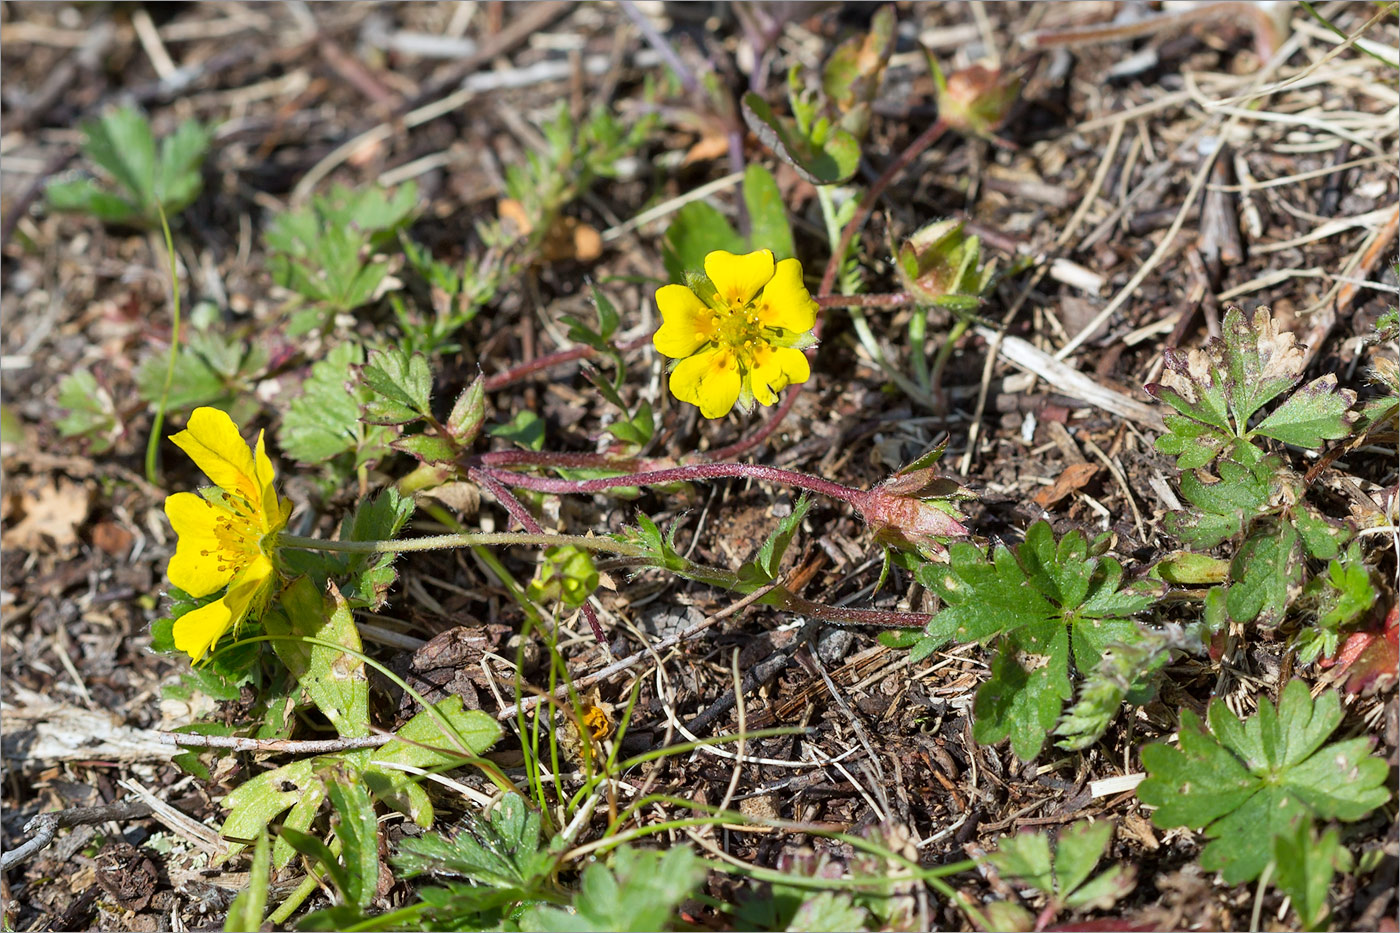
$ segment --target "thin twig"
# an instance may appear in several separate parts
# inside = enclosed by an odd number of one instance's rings
[[[23,844],[0,854],[0,872],[7,871],[52,844],[59,829],[114,820],[129,820],[149,816],[153,810],[148,804],[138,801],[122,801],[116,803],[97,806],[79,807],[38,814],[25,824],[24,831],[34,835]]]
[[[261,739],[234,736],[203,735],[163,731],[158,731],[153,734],[161,743],[179,746],[227,749],[233,751],[272,754],[321,755],[356,749],[381,746],[395,739],[395,735],[390,733],[322,740]]]

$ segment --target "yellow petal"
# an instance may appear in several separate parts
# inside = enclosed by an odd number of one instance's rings
[[[737,362],[728,348],[717,348],[690,357],[681,361],[671,375],[670,384],[672,393],[680,400],[699,406],[703,416],[707,418],[719,418],[731,411],[739,396],[741,380]]]
[[[214,532],[214,521],[222,510],[196,495],[189,493],[176,493],[167,498],[164,509],[178,537],[176,551],[170,560],[167,573],[172,583],[192,596],[197,598],[209,595],[227,585],[234,575],[234,568],[220,556],[221,546]]]
[[[264,432],[260,431],[255,448],[255,479],[261,491],[261,506],[264,523],[264,533],[279,530],[285,525],[291,509],[291,502],[278,500],[275,489],[275,471],[270,460],[265,451]]]
[[[705,271],[722,299],[731,305],[744,305],[753,299],[773,277],[775,268],[773,252],[765,249],[740,256],[722,250],[710,252],[704,260]]]
[[[259,558],[247,567],[222,598],[190,612],[175,621],[172,632],[176,648],[189,654],[194,663],[200,663],[212,647],[231,629],[236,630],[255,605],[266,600],[272,580],[272,565],[264,558]]]
[[[669,358],[682,359],[691,355],[713,337],[715,330],[715,314],[691,290],[682,285],[670,284],[658,289],[655,298],[663,323],[652,338],[656,350]]]
[[[242,496],[253,506],[261,506],[262,489],[256,478],[257,471],[252,453],[228,414],[215,408],[201,407],[194,411],[185,430],[171,436],[170,440],[186,452],[201,470],[219,487]]]
[[[815,323],[818,307],[803,283],[802,268],[798,260],[789,258],[778,263],[772,278],[765,287],[755,309],[759,320],[764,326],[781,328],[798,333],[805,333],[811,330]]]
[[[752,389],[756,401],[765,406],[772,405],[777,399],[776,393],[792,384],[805,382],[810,376],[810,368],[804,352],[790,348],[765,346],[757,349],[754,354],[754,365],[750,375]]]

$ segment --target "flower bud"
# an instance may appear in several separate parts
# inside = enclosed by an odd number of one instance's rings
[[[1021,90],[1021,74],[980,63],[958,70],[945,77],[932,56],[928,55],[929,66],[936,85],[936,98],[940,119],[957,131],[983,137],[991,137],[1005,120]]]
[[[898,474],[868,492],[866,501],[860,512],[880,540],[895,547],[914,548],[929,556],[941,558],[946,555],[945,538],[968,537],[969,531],[962,523],[955,503],[959,500],[974,498],[973,494],[953,480],[939,475],[932,468],[920,468]]]
[[[981,266],[979,237],[965,234],[963,220],[948,219],[929,224],[907,239],[898,251],[897,272],[905,289],[913,295],[919,303],[963,310],[973,310],[991,281],[994,265]]]

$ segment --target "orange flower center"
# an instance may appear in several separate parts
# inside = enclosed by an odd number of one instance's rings
[[[221,508],[206,500],[205,505],[216,513],[212,522],[213,534],[218,543],[216,551],[200,550],[201,557],[215,557],[219,562],[218,571],[223,572],[242,569],[262,552],[263,532],[252,507],[240,497],[226,496],[224,500],[225,508]]]

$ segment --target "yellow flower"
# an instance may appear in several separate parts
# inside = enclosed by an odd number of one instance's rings
[[[776,403],[778,390],[808,380],[811,371],[802,350],[815,344],[812,333],[818,307],[803,284],[801,263],[791,258],[776,263],[772,252],[766,249],[740,256],[722,250],[709,253],[704,260],[705,276],[693,276],[689,286],[669,284],[656,291],[656,304],[664,322],[652,339],[657,351],[678,361],[670,376],[670,389],[679,400],[699,406],[705,418],[721,418],[737,404],[748,412],[756,401],[764,407]]]
[[[194,411],[185,430],[170,437],[216,485],[202,489],[200,495],[179,492],[168,497],[164,509],[179,539],[167,572],[172,583],[193,597],[205,597],[227,586],[222,598],[185,614],[174,622],[174,644],[198,664],[225,633],[262,612],[276,583],[275,551],[278,534],[284,528],[291,511],[291,502],[277,498],[274,486],[274,470],[265,450],[261,431],[254,450],[250,450],[228,413],[205,406]]]

